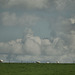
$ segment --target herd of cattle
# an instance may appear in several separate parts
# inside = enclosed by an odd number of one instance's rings
[[[42,63],[40,61],[36,61],[35,63]],[[0,63],[3,63],[3,60],[0,60]],[[56,63],[59,63],[59,61],[56,61]],[[47,62],[45,63],[49,63],[51,62]]]

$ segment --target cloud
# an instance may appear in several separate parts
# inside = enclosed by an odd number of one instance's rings
[[[12,8],[25,9],[30,9],[28,10],[35,9],[45,9],[50,8],[47,10],[51,9],[55,9],[60,11],[63,10],[67,10],[65,9],[69,10],[67,9],[71,10],[74,9],[75,5],[75,1],[73,0],[0,0],[0,6],[3,8]]]
[[[71,42],[72,42],[70,46],[71,49],[74,53],[75,51],[72,50],[75,50],[75,31],[71,31],[72,35],[71,33]]]
[[[56,19],[56,17],[52,18],[53,19],[49,21],[50,26],[49,24],[50,30],[50,39],[51,41],[58,37],[64,40],[65,42],[66,40],[65,44],[68,43],[66,44],[70,44],[71,40],[71,31],[75,31],[75,28],[74,17],[72,17],[68,18],[63,16],[63,17],[59,15],[58,15]]]
[[[0,53],[6,53],[4,54],[10,53],[14,53],[19,54],[20,53],[21,55],[22,50],[21,52],[22,46],[20,43],[21,43],[21,39],[17,39],[16,41],[13,40],[9,42],[5,43],[1,42],[0,45]]]
[[[55,2],[57,7],[55,8],[62,10],[60,9],[64,9],[66,7],[67,3],[66,4],[67,0],[55,0]]]
[[[38,37],[31,36],[27,36],[26,40],[23,46],[24,49],[27,54],[36,55],[37,55],[41,54],[40,49],[40,45],[41,39]]]
[[[3,14],[2,12],[2,24],[5,26],[17,26],[15,25],[21,26],[25,26],[23,25],[28,26],[35,25],[36,23],[40,18],[34,15],[30,15],[25,13],[23,15],[19,16],[15,15],[17,14],[15,13],[4,12]]]
[[[12,40],[8,42],[4,43],[5,42],[0,42],[0,54],[2,54],[5,56],[1,59],[5,59],[5,61],[10,61],[8,60],[15,61],[22,61],[20,60],[27,62],[27,61],[29,62],[33,62],[39,60],[42,62],[49,61],[54,62],[58,60],[61,62],[72,62],[72,58],[73,60],[75,56],[74,55],[74,48],[75,50],[74,44],[75,44],[74,40],[72,41],[71,42],[72,46],[71,44],[69,48],[69,46],[64,44],[65,41],[61,38],[55,38],[52,43],[49,39],[41,39],[40,37],[36,36],[33,35],[33,31],[29,28],[28,27],[25,31],[25,33],[23,39]],[[72,34],[72,36],[75,36],[75,34]],[[71,55],[72,53],[73,55],[73,56]],[[68,56],[69,54],[69,58]]]
[[[16,61],[23,59],[27,61],[31,60],[32,61],[38,59],[36,60],[41,60],[43,61],[47,59],[47,58],[52,61],[60,60],[62,62],[69,62],[69,59],[72,63],[72,58],[74,59],[75,42],[74,37],[75,39],[75,19],[73,11],[74,11],[75,7],[75,1],[73,0],[0,0],[0,7],[3,12],[2,11],[2,15],[0,12],[0,22],[3,27],[8,26],[13,26],[15,27],[20,26],[24,26],[24,25],[29,27],[36,24],[38,22],[40,29],[40,32],[42,32],[42,28],[45,29],[39,24],[42,23],[41,25],[45,25],[44,23],[48,24],[49,22],[50,30],[50,37],[47,39],[43,39],[38,36],[34,36],[33,33],[34,32],[30,29],[29,28],[24,31],[24,37],[21,39],[12,40],[8,42],[0,42],[0,53],[3,54],[1,53],[7,54],[3,56],[7,58],[5,60],[11,59],[12,60],[18,60]],[[17,11],[21,11],[21,13],[13,12],[10,10],[14,10],[16,9],[20,9]],[[47,10],[45,13],[44,9],[47,9]],[[22,13],[26,11],[27,13]],[[34,14],[29,14],[29,13],[33,13]],[[39,10],[39,11],[36,9],[41,9]],[[43,9],[41,12],[40,10],[42,9]],[[23,9],[23,11],[20,10]],[[7,11],[7,12],[4,11],[8,10]],[[28,9],[27,11],[25,10]],[[3,59],[2,56],[1,58]],[[53,10],[54,8],[54,12]],[[49,11],[51,12],[48,12]]]
[[[75,16],[74,18],[70,18],[71,24],[75,24]]]
[[[8,7],[6,8],[16,7],[21,8],[19,7],[31,9],[39,8],[37,9],[47,8],[48,0],[9,0],[3,1],[5,0],[0,0],[1,2],[2,3],[3,3],[2,7]]]
[[[73,63],[74,59],[75,58],[74,53],[69,53],[71,54],[64,55],[60,57],[59,61],[62,63],[71,63],[69,62]]]
[[[71,50],[74,51],[74,38],[73,38],[75,34],[74,35],[75,29],[75,27],[74,18],[72,17],[69,18],[63,17],[58,16],[58,17],[54,19],[55,18],[52,19],[53,21],[54,22],[50,21],[50,26],[49,24],[50,28],[50,39],[52,44],[53,42],[52,46],[54,46],[56,51],[56,48],[59,52],[60,53],[55,52],[58,54],[64,55],[63,54],[68,52],[68,54]]]
[[[54,1],[56,5],[56,9],[61,10],[70,9],[68,10],[74,9],[75,5],[74,6],[75,1],[73,0],[54,0]]]

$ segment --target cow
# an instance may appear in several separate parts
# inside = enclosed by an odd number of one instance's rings
[[[36,61],[36,63],[40,63],[40,61]]]
[[[4,62],[2,61],[4,60],[0,60],[0,63]]]

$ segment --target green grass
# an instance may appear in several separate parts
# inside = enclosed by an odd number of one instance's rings
[[[0,63],[0,75],[75,75],[75,64],[48,64],[42,63],[38,64],[36,63]]]

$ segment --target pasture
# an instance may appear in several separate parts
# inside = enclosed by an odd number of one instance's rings
[[[56,64],[48,63],[50,64],[44,63],[39,63],[41,64],[35,63],[0,63],[0,75],[75,75],[75,64]]]

